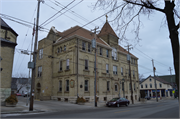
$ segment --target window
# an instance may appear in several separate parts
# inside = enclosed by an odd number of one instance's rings
[[[88,43],[88,52],[91,52],[91,45],[92,44]]]
[[[64,44],[64,51],[66,51],[66,46]]]
[[[136,86],[134,82],[134,89],[135,91],[135,86]]]
[[[62,71],[62,61],[59,62],[60,67],[59,71]]]
[[[146,89],[148,87],[146,83],[145,85]]]
[[[152,88],[152,84],[150,84],[150,88]]]
[[[109,50],[106,50],[106,56],[109,57]]]
[[[85,86],[85,91],[88,91],[88,80],[85,80],[85,85],[84,88]]]
[[[62,81],[59,81],[59,91],[62,91]]]
[[[61,52],[60,51],[59,47],[57,50],[57,53]]]
[[[113,66],[113,74],[117,74],[117,66]]]
[[[143,84],[141,84],[141,88],[143,88]]]
[[[133,77],[135,77],[135,71],[133,69]]]
[[[160,89],[162,86],[161,82],[159,85]]]
[[[124,91],[124,82],[122,82],[122,91]]]
[[[109,64],[106,64],[106,73],[109,73]]]
[[[151,81],[151,78],[148,80]]]
[[[85,60],[85,69],[88,70],[88,60]]]
[[[131,83],[129,83],[129,90],[131,90]]]
[[[82,50],[85,50],[85,42],[82,42]]]
[[[66,91],[69,91],[69,80],[66,80]]]
[[[60,47],[60,52],[62,52],[62,47]]]
[[[107,81],[107,91],[110,91],[110,87],[109,89],[110,85],[110,81]]]
[[[42,66],[38,67],[38,77],[41,77],[42,73]]]
[[[123,75],[123,67],[121,67],[121,75]]]
[[[118,91],[117,84],[115,84],[115,91]]]
[[[100,55],[102,55],[102,48],[100,46]]]
[[[117,50],[114,48],[112,48],[112,58],[115,60],[117,60]]]
[[[39,59],[42,59],[43,57],[43,49],[40,49],[39,52]]]
[[[69,59],[67,59],[66,62],[66,68],[68,71],[69,67]]]

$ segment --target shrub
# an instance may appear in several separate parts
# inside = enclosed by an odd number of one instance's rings
[[[6,102],[12,104],[19,102],[18,101],[16,95],[12,95],[8,97],[5,101]]]
[[[77,98],[76,103],[85,103],[86,101],[83,97],[79,98],[78,96],[78,100]]]

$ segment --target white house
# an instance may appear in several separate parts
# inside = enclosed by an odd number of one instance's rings
[[[145,93],[146,95],[152,97],[150,98],[155,98],[156,96],[155,80],[156,78],[157,90],[157,94],[159,98],[162,97],[172,97],[172,91],[173,89],[170,83],[158,77],[154,77],[150,76],[148,77],[142,81],[141,81],[139,86],[140,90],[141,91],[145,91]]]

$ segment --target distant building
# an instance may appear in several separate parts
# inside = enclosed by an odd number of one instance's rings
[[[12,73],[13,65],[14,53],[15,47],[17,44],[16,42],[18,34],[7,24],[6,23],[2,18],[0,18],[1,22],[0,20],[1,25],[0,32],[1,48],[1,56],[0,54],[1,60],[1,69],[0,73],[1,79],[1,86],[0,90],[1,96],[1,105],[2,105],[6,104],[4,102],[6,98],[10,96],[11,92],[11,85]]]
[[[86,100],[90,102],[94,100],[94,82],[95,76],[94,65],[95,59],[94,55],[95,51],[92,47],[91,43],[94,36],[92,32],[79,26],[76,26],[62,32],[57,31],[54,27],[51,28],[47,36],[43,39],[38,42],[38,52],[36,66],[35,89],[35,98],[37,99],[44,100],[53,99],[57,100],[75,102],[77,96],[85,98]],[[131,66],[132,88],[130,86],[130,79],[129,64],[127,58],[128,51],[123,48],[119,45],[119,39],[111,27],[107,20],[98,35],[97,33],[97,96],[99,101],[106,101],[119,96],[124,97],[130,100],[131,90],[133,90],[133,95],[134,101],[137,101],[139,96],[139,89],[138,66],[138,58],[131,54]]]
[[[26,92],[30,92],[30,86],[31,88],[30,82],[28,78],[17,78],[13,77],[12,79],[11,86],[12,93],[17,93],[24,94]]]
[[[150,98],[155,98],[156,96],[155,80],[156,78],[157,89],[157,93],[158,97],[171,97],[173,96],[172,91],[173,90],[172,85],[168,82],[158,77],[154,77],[150,76],[148,77],[144,80],[142,80],[139,86],[140,87],[140,91],[144,91],[146,95],[152,97]]]

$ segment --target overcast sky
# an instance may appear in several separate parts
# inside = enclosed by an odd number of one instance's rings
[[[134,54],[135,56],[139,58],[138,63],[139,63],[138,70],[139,68],[139,73],[144,75],[144,79],[150,75],[153,75],[152,61],[150,60],[155,59],[154,64],[156,68],[156,75],[169,75],[170,73],[168,70],[170,66],[173,69],[171,74],[174,74],[173,58],[170,39],[169,38],[169,34],[168,29],[166,25],[161,28],[161,23],[164,16],[163,14],[158,12],[154,12],[151,16],[149,21],[146,17],[142,17],[143,26],[140,31],[140,38],[142,39],[130,52]],[[82,26],[86,24],[90,21],[104,14],[106,12],[102,10],[98,10],[93,11],[91,5],[91,4],[95,4],[96,0],[85,0],[73,8],[71,10],[85,18],[87,20],[83,20],[76,16],[71,12],[67,12],[48,24],[43,27],[50,29],[53,25],[59,31],[61,32],[72,27],[77,25]],[[28,75],[29,69],[28,71],[27,64],[30,59],[30,55],[21,54],[19,49],[30,50],[30,46],[32,38],[32,30],[33,24],[30,28],[24,25],[11,21],[7,19],[3,18],[3,19],[18,35],[17,40],[17,44],[14,58],[13,71],[13,76],[20,73]],[[15,17],[20,19],[26,21],[33,23],[37,13],[37,0],[1,0],[0,7],[0,13]],[[54,4],[48,0],[45,0],[45,4],[41,3],[40,8],[40,13],[39,24],[42,24],[46,20],[57,12],[56,10],[61,10],[61,7]],[[89,30],[94,29],[97,25],[101,29],[106,20],[105,16],[84,27]],[[47,32],[43,31],[39,31],[38,41],[47,36]],[[69,0],[57,0],[66,7],[71,1]],[[81,0],[73,2],[74,3],[67,7],[70,8],[79,2]],[[118,43],[123,47],[127,45],[126,42],[122,42]],[[109,21],[113,19],[113,16],[107,18]],[[115,25],[110,24],[115,31]],[[134,42],[129,41],[130,44],[135,45]],[[62,12],[66,12],[65,8]],[[51,5],[54,9],[50,8]],[[55,0],[50,0],[53,1]]]

